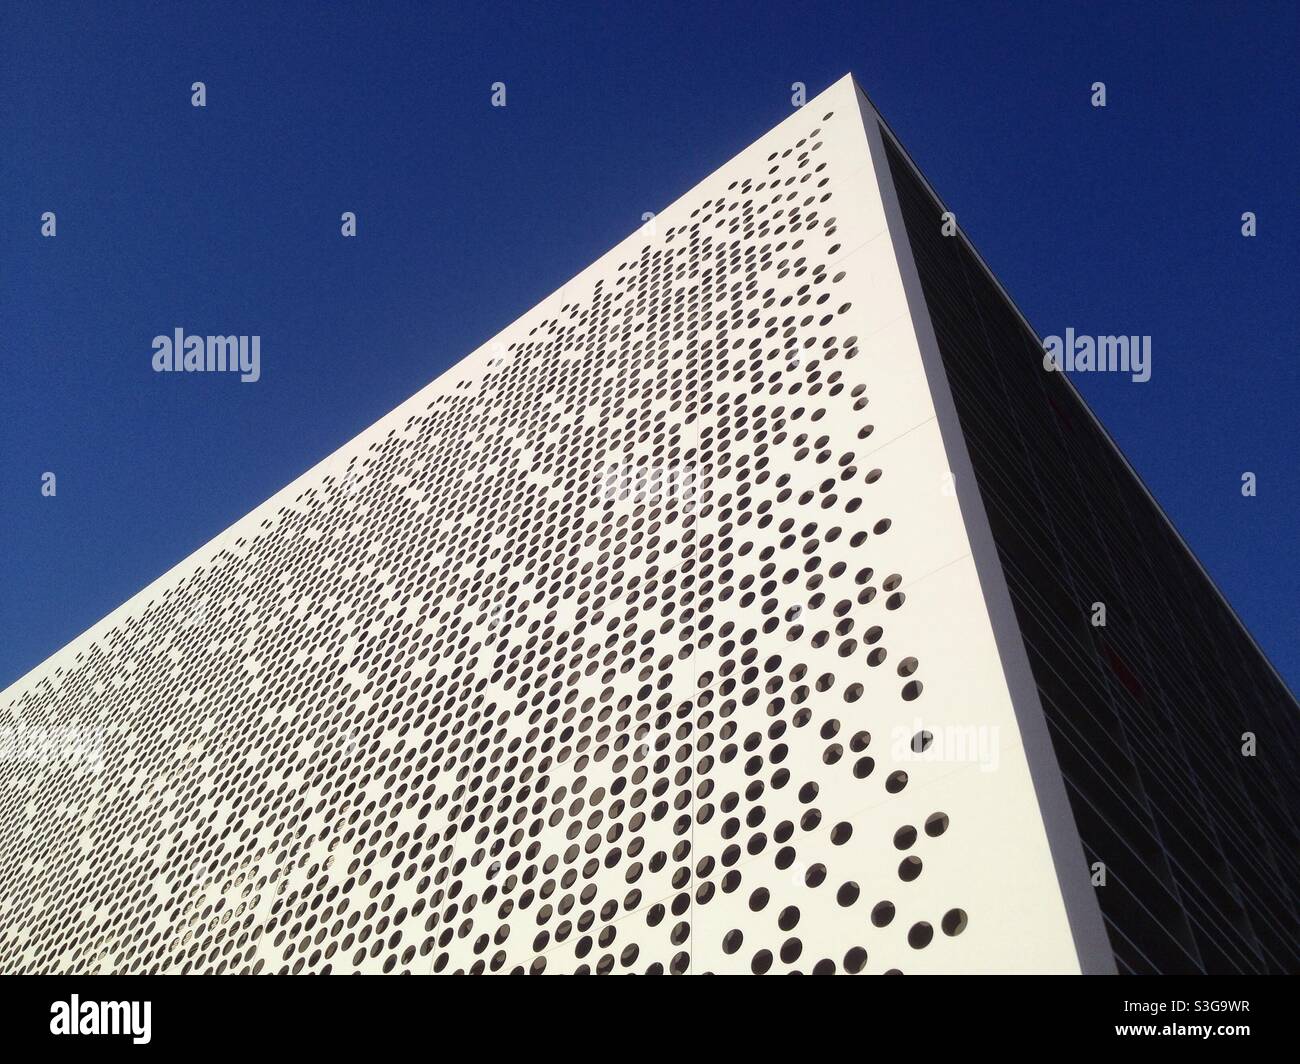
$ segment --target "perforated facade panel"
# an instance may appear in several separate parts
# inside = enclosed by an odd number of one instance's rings
[[[952,398],[920,340],[887,212],[898,212],[873,112],[848,77],[800,110],[499,335],[6,691],[0,699],[10,726],[81,737],[89,755],[11,758],[0,765],[0,968],[6,971],[251,972],[878,972],[1106,970],[1113,966],[1038,701],[963,449],[952,442]]]

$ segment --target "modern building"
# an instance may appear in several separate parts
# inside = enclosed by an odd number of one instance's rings
[[[849,76],[791,116],[520,319],[4,692],[0,700],[13,748],[0,767],[0,970],[50,972],[1272,972],[1298,970],[1297,704],[1065,376],[1045,369],[1042,345]]]

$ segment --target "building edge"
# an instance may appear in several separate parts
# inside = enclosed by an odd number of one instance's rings
[[[887,134],[915,170],[913,162],[855,79],[850,74],[885,209],[889,237],[907,301],[943,444],[949,459],[958,502],[1022,742],[1081,974],[1117,974],[1116,964],[1101,910],[1090,880],[1086,858],[997,549],[958,416],[912,251],[882,138]]]

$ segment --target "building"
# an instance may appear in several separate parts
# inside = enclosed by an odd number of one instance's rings
[[[940,202],[848,76],[790,117],[512,325],[4,692],[0,703],[23,748],[0,764],[0,970],[49,972],[1073,972],[1297,970],[1297,705],[1064,376],[1044,370],[1041,344],[959,232],[945,236]]]

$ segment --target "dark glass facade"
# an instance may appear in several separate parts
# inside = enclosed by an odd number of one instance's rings
[[[941,235],[941,206],[886,131],[881,130],[920,281],[1089,864],[1104,862],[1107,882],[1096,890],[1119,969],[1131,973],[1300,972],[1298,812],[1300,808],[1300,714],[1293,699],[1063,375],[1043,369],[1043,348],[963,239]],[[1242,756],[1243,732],[1256,735],[1257,756]],[[1092,626],[1092,603],[1106,605],[1106,626]]]

